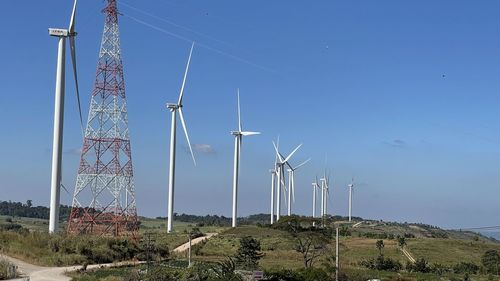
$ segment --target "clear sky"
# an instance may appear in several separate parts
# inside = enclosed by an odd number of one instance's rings
[[[347,185],[353,175],[357,183],[354,198],[354,214],[367,218],[427,223],[448,227],[466,227],[498,224],[500,188],[500,22],[498,1],[423,0],[337,1],[230,1],[120,0],[120,28],[139,215],[165,216],[167,207],[168,156],[170,115],[164,103],[176,101],[191,41],[196,41],[184,102],[185,116],[199,165],[193,167],[180,130],[175,212],[230,215],[233,150],[233,137],[228,133],[236,128],[236,88],[241,88],[242,114],[244,129],[261,131],[263,135],[243,139],[239,215],[269,212],[270,192],[270,170],[275,156],[271,141],[280,135],[282,152],[287,153],[300,143],[305,144],[292,160],[296,164],[310,157],[312,161],[296,173],[296,213],[311,214],[312,180],[326,168],[331,171],[333,188],[329,213],[346,215],[347,211]],[[0,0],[0,180],[0,200],[24,201],[32,198],[35,204],[48,205],[49,193],[57,41],[46,33],[48,27],[67,27],[72,1]],[[102,0],[80,0],[76,27],[80,82],[85,119],[87,115],[103,25]],[[82,143],[72,77],[68,70],[64,142],[63,184],[73,191]],[[62,191],[62,203],[71,204],[71,196]]]

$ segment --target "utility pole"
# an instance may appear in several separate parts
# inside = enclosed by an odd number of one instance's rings
[[[189,234],[189,242],[188,257],[188,267],[191,267],[191,248],[192,244],[191,235],[191,231]]]
[[[335,280],[338,281],[339,273],[339,229],[337,226],[336,231],[336,273]]]

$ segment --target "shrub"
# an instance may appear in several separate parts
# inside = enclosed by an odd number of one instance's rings
[[[14,265],[7,261],[2,259],[0,259],[0,280],[9,279],[11,279],[17,277],[16,268]]]
[[[432,270],[431,269],[428,264],[428,262],[423,258],[419,258],[421,259],[417,259],[415,263],[407,263],[406,269],[411,272],[415,272],[428,273]]]
[[[370,269],[379,270],[393,271],[397,271],[401,270],[403,266],[402,265],[399,261],[394,260],[390,258],[386,258],[382,255],[379,255],[376,259],[372,259],[363,261],[360,264],[360,265]]]
[[[473,263],[469,262],[461,262],[453,266],[453,269],[454,273],[461,274],[477,274],[477,273],[479,270],[479,266]]]
[[[487,272],[488,273],[498,275],[500,274],[500,254],[498,251],[494,250],[489,250],[484,253],[484,254],[482,258],[482,263]]]

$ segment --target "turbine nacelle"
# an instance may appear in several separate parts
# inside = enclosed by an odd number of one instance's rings
[[[166,107],[172,111],[174,111],[182,107],[182,105],[172,103],[168,103],[167,102]]]
[[[69,30],[65,29],[53,28],[49,28],[48,31],[50,36],[61,37],[67,37],[76,35],[76,33],[72,34],[70,34]]]

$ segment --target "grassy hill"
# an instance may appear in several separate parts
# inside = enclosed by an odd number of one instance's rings
[[[406,250],[416,259],[424,258],[430,267],[439,265],[447,269],[448,278],[463,277],[452,272],[453,267],[460,263],[470,263],[480,266],[482,257],[487,250],[500,250],[500,243],[496,240],[474,232],[447,230],[424,224],[398,223],[358,219],[352,223],[347,223],[343,217],[330,217],[327,224],[326,246],[314,264],[315,267],[323,267],[335,253],[335,242],[332,230],[337,226],[341,228],[340,249],[341,270],[352,275],[371,276],[389,280],[398,274],[417,280],[452,280],[450,279],[439,279],[437,275],[411,272],[400,273],[369,270],[361,264],[380,255],[375,243],[379,240],[383,240],[385,245],[382,251],[384,256],[405,265],[409,260],[402,252],[398,244],[397,237],[406,237]],[[237,228],[227,227],[225,217],[207,216],[210,222],[205,222],[202,217],[183,215],[189,222],[176,221],[174,225],[175,233],[166,234],[166,218],[141,218],[140,232],[142,236],[153,234],[155,240],[165,242],[170,250],[188,241],[187,233],[194,228],[204,233],[218,233],[218,235],[205,242],[193,247],[193,260],[200,262],[215,262],[224,260],[236,253],[241,238],[251,236],[259,241],[264,255],[259,264],[261,268],[267,271],[274,271],[282,269],[300,269],[304,267],[303,256],[296,250],[297,242],[296,236],[284,227],[264,225],[267,215],[261,214],[240,220],[244,224]],[[45,234],[35,235],[37,233],[45,233],[48,226],[47,219],[4,216],[0,216],[0,239],[0,251],[42,265],[56,265],[78,263],[85,258],[81,255],[68,256],[61,252],[55,253],[51,251],[53,237]],[[476,275],[473,280],[490,280],[484,275]],[[182,253],[172,257],[176,259],[186,259]],[[13,234],[20,229],[24,231],[19,234]],[[63,221],[61,229],[66,227]]]

